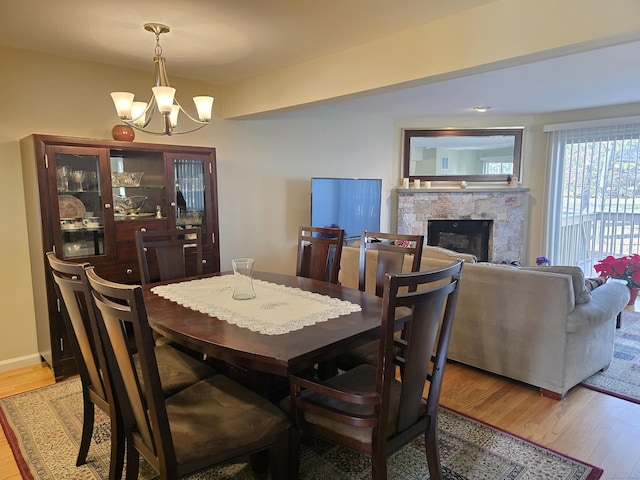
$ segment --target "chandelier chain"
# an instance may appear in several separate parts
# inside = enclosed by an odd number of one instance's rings
[[[157,32],[155,33],[156,37],[155,56],[161,56],[162,54],[162,47],[160,44],[160,34],[161,33]]]

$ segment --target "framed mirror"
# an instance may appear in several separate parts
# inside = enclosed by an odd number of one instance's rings
[[[523,128],[506,128],[496,129],[488,128],[486,129],[441,129],[403,130],[403,178],[438,181],[509,182],[513,176],[520,178]]]

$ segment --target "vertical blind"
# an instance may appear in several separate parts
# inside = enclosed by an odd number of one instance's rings
[[[640,123],[552,131],[549,135],[550,181],[548,217],[549,225],[546,242],[546,247],[553,264],[580,266],[587,275],[593,273],[593,264],[608,255],[620,256],[639,252],[640,234],[640,188],[638,184],[640,151]]]
[[[200,160],[194,160],[176,159],[174,162],[174,173],[176,184],[176,188],[180,190],[186,202],[186,208],[190,211],[204,211],[205,208],[204,203],[205,199],[204,184],[204,163]]]

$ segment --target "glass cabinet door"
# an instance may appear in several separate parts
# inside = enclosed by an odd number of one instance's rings
[[[173,159],[173,172],[174,186],[175,220],[177,228],[184,228],[201,227],[203,238],[206,239],[208,232],[206,214],[207,209],[206,205],[205,186],[205,162],[201,159],[189,159]]]
[[[58,256],[65,259],[102,256],[106,255],[105,230],[105,199],[103,193],[101,170],[101,155],[104,156],[104,152],[97,149],[55,147],[49,158],[54,157],[53,169],[50,165],[50,182],[55,181],[56,188],[50,190],[53,194],[52,204],[59,207],[52,210],[54,218],[54,237]],[[55,179],[51,178],[55,174]]]
[[[169,209],[167,214],[171,226],[180,229],[197,227],[201,229],[205,267],[205,271],[219,271],[220,265],[218,242],[218,217],[215,149],[206,154],[186,153],[165,153],[169,202]]]
[[[116,222],[135,220],[147,218],[166,218],[166,199],[165,176],[162,152],[113,150],[110,153],[110,169],[112,193],[114,206],[114,218]]]

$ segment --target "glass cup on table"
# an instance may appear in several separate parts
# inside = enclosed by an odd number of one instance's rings
[[[234,277],[234,284],[233,299],[238,300],[246,300],[254,298],[256,297],[253,285],[253,277],[254,259],[250,258],[239,258],[232,260],[232,264]]]

